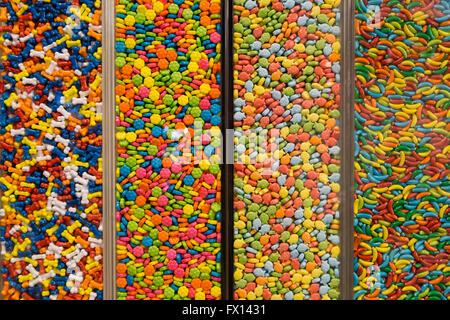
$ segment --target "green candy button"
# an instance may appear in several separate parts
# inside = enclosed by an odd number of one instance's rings
[[[158,148],[154,145],[150,145],[147,150],[147,152],[150,153],[148,154],[153,156],[156,155],[158,152]]]
[[[193,178],[197,179],[201,177],[203,173],[201,169],[199,168],[194,168],[191,173],[191,174],[193,177]]]
[[[128,230],[132,232],[136,231],[138,228],[138,224],[134,221],[130,221],[129,223],[128,221],[127,228]]]
[[[134,211],[134,217],[135,215],[138,219],[142,219],[145,215],[145,212],[143,208],[136,208]]]
[[[132,78],[132,83],[136,86],[138,86],[142,84],[143,80],[142,76],[138,75],[134,75]]]
[[[159,248],[155,246],[151,246],[148,251],[150,256],[152,256],[153,257],[158,255],[159,253]]]
[[[177,4],[173,3],[171,4],[170,4],[168,8],[168,12],[172,14],[178,14],[179,8],[179,6]]]
[[[199,26],[196,30],[198,36],[201,37],[205,36],[207,33],[207,29],[205,27],[201,26]]]
[[[131,168],[135,166],[137,162],[136,158],[132,157],[128,157],[126,160],[126,164],[130,167],[131,167]]]
[[[155,186],[154,188],[153,186],[151,193],[153,197],[158,197],[162,195],[162,189],[159,187]]]
[[[133,265],[129,265],[127,268],[127,273],[132,276],[135,276],[137,272],[136,267]]]
[[[126,62],[125,58],[121,57],[117,57],[115,60],[115,63],[118,68],[122,68],[126,63]]]
[[[163,285],[164,281],[165,280],[161,277],[159,276],[155,276],[157,277],[154,277],[153,284],[158,287],[161,287]]]
[[[191,10],[187,8],[188,9],[184,9],[182,13],[182,17],[185,19],[191,19],[193,17],[193,13],[192,10]]]
[[[140,13],[138,13],[137,15],[136,13],[135,19],[136,23],[141,24],[143,24],[146,20],[146,18],[144,14]]]

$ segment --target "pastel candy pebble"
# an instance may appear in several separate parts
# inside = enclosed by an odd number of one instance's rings
[[[235,237],[234,243],[235,265],[235,299],[295,300],[302,299],[337,299],[340,293],[335,289],[331,295],[316,284],[324,272],[332,279],[339,279],[339,208],[338,189],[340,163],[338,150],[329,151],[338,143],[340,131],[337,121],[340,96],[339,77],[339,44],[327,46],[328,41],[339,43],[339,28],[337,19],[339,2],[329,1],[241,1],[234,5],[234,111],[235,143],[235,177],[234,183]],[[321,269],[320,265],[327,265],[326,272]],[[326,24],[328,28],[322,26],[319,31],[318,24]]]

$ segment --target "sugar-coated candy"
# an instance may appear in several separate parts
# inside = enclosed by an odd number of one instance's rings
[[[340,133],[339,121],[340,81],[340,0],[313,1],[275,0],[234,0],[234,122],[235,130],[234,219],[234,263],[235,299],[260,300],[302,300],[337,299],[339,295],[339,258],[340,254],[339,223],[340,162],[338,141]]]
[[[220,37],[221,29],[220,0],[170,0],[166,1],[116,0],[116,83],[117,193],[117,298],[121,300],[215,300],[221,297],[220,241],[221,195],[220,148],[221,144]]]
[[[103,299],[102,206],[102,49],[101,0],[57,1],[14,1],[0,1],[0,50],[1,54],[0,75],[0,184],[2,207],[0,211],[0,231],[1,253],[4,257],[0,270],[4,283],[1,294],[4,299],[47,300],[65,299],[90,300]]]
[[[355,105],[355,171],[354,216],[355,220],[354,267],[354,298],[368,300],[448,300],[450,296],[450,239],[449,235],[450,189],[450,123],[449,103],[450,91],[448,57],[450,50],[450,37],[448,15],[450,11],[450,0],[433,0],[409,1],[405,0],[377,1],[356,0],[355,68],[356,76]]]

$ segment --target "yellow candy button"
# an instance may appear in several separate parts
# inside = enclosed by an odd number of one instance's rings
[[[139,5],[136,10],[137,13],[145,13],[147,9],[145,5]]]
[[[187,296],[189,291],[187,287],[183,286],[181,286],[178,290],[178,295],[181,297],[185,297]]]
[[[126,137],[126,133],[124,132],[117,132],[116,135],[116,139],[119,141],[124,140]]]
[[[326,225],[321,221],[320,220],[316,220],[315,223],[315,227],[319,230],[324,230],[326,229]]]
[[[301,144],[300,149],[303,151],[305,151],[309,149],[311,145],[309,142],[305,142]]]
[[[194,209],[192,205],[188,204],[186,204],[183,208],[183,213],[188,214],[192,214],[194,211]]]
[[[338,53],[340,50],[341,46],[339,42],[334,42],[332,45],[333,52]]]
[[[339,192],[340,190],[340,185],[336,183],[331,183],[330,186],[333,192]]]
[[[245,186],[244,184],[243,190],[245,193],[250,194],[254,191],[254,187],[248,184],[246,184]]]
[[[221,135],[221,131],[219,127],[217,126],[212,126],[210,130],[210,132],[211,136],[216,137],[217,137]]]
[[[303,189],[300,193],[300,195],[303,200],[307,198],[309,196],[310,190],[308,189]]]
[[[256,300],[256,296],[254,292],[249,292],[247,296],[247,299],[250,300]]]
[[[134,63],[134,67],[136,67],[138,69],[142,69],[145,65],[145,61],[143,59],[139,58],[135,60]]]
[[[312,217],[313,213],[311,209],[312,208],[305,208],[304,211],[304,216],[306,219],[310,219]],[[309,197],[309,190],[307,193]],[[303,190],[302,191],[303,193]]]
[[[154,84],[154,79],[151,77],[145,77],[144,80],[144,86],[148,88],[152,88]],[[157,100],[159,98],[159,94],[156,90],[156,92],[158,95],[158,97],[154,100]],[[142,75],[142,70],[141,73]]]
[[[295,273],[292,278],[292,282],[295,283],[299,283],[302,279],[302,275],[298,273]]]
[[[158,114],[153,114],[150,118],[151,123],[156,125],[160,123],[161,119],[160,115]]]
[[[195,295],[195,300],[205,300],[205,293],[201,292],[197,292]]]
[[[155,90],[151,90],[149,94],[149,98],[153,101],[154,101],[158,100],[160,96],[159,92]]]
[[[196,62],[198,62],[201,58],[202,57],[201,53],[200,53],[196,51],[195,51],[193,52],[192,52],[190,57],[191,61]]]
[[[202,159],[199,164],[200,169],[202,169],[204,171],[208,170],[210,165],[209,161],[205,159]]]
[[[294,300],[302,300],[304,299],[304,295],[301,291],[300,293],[296,293],[294,296]]]
[[[221,289],[219,287],[215,286],[211,288],[211,295],[214,297],[219,297],[221,294]]]
[[[145,13],[146,18],[151,21],[153,21],[155,19],[156,15],[155,11],[153,10],[147,10]]]
[[[178,103],[182,106],[186,105],[187,103],[188,105],[188,97],[185,95],[181,95],[178,99]]]
[[[205,84],[200,85],[200,92],[206,95],[207,94],[210,92],[211,88],[209,84],[203,83]]]
[[[141,76],[145,78],[150,77],[152,72],[151,73],[151,69],[144,64],[144,65],[141,69]]]
[[[129,15],[125,17],[124,22],[127,26],[133,26],[135,23],[135,17],[130,15]]]
[[[131,38],[128,38],[125,40],[125,44],[128,49],[132,49],[134,48],[136,43],[135,44],[135,40]]]
[[[243,248],[241,247],[245,244],[244,240],[240,239],[236,239],[234,242],[234,248]]]
[[[288,240],[287,242],[290,244],[294,244],[298,242],[298,235],[296,234],[292,234]]]
[[[293,61],[289,59],[285,59],[282,63],[283,67],[288,68],[290,68],[292,66],[293,62]]]
[[[234,227],[238,229],[244,229],[246,226],[245,222],[244,222],[241,220],[238,221],[234,223]]]
[[[156,1],[153,6],[154,11],[157,13],[161,12],[164,8],[164,4],[162,2],[158,1]]]
[[[136,142],[137,136],[134,132],[127,132],[126,135],[126,140],[130,143],[134,142],[135,140]]]
[[[196,62],[192,61],[188,64],[188,68],[189,72],[197,72],[197,71],[199,68],[198,64]]]
[[[335,246],[331,249],[331,253],[332,257],[336,257],[335,258],[339,256],[340,250],[341,249],[337,246]]]
[[[313,278],[309,275],[305,275],[302,279],[302,282],[303,284],[307,284],[311,283],[312,279]]]

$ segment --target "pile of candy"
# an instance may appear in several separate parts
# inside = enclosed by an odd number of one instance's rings
[[[74,1],[22,1],[0,1],[0,47],[1,53],[0,80],[0,183],[2,206],[0,213],[0,238],[4,260],[0,270],[4,281],[4,287],[1,293],[5,299],[102,299],[103,282],[102,265],[102,134],[101,41],[101,2],[84,0]]]
[[[166,1],[116,0],[116,75],[117,171],[117,299],[191,299],[202,300],[219,299],[221,295],[220,244],[220,176],[221,146],[220,35],[220,0],[172,0]]]
[[[339,208],[340,175],[339,140],[340,60],[340,0],[259,0],[234,0],[234,100],[235,156],[234,201],[235,299],[303,300],[337,299],[339,295]]]
[[[419,1],[397,0],[357,0],[356,5],[356,40],[355,169],[355,234],[354,299],[424,299],[437,300],[450,298],[450,238],[449,233],[450,175],[450,112],[450,74],[448,64],[450,49],[450,25],[448,17],[450,10],[450,0],[423,0]]]
[[[340,182],[340,0],[233,0],[234,58],[233,114],[234,120],[234,298],[253,300],[326,300],[339,298],[340,274],[339,204]],[[115,45],[117,170],[116,174],[117,300],[217,300],[221,298],[221,35],[221,0],[116,0],[116,41]],[[4,299],[103,299],[102,182],[102,45],[101,0],[0,0],[0,253],[3,257],[0,270],[4,286],[0,294]],[[356,0],[355,70],[354,299],[439,300],[450,299],[450,158],[450,71],[448,65],[450,50],[450,0]]]

